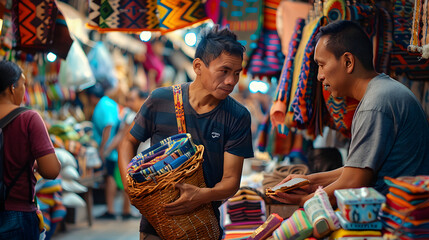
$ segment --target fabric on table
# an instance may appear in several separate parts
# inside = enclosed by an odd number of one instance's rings
[[[429,191],[429,176],[404,177],[393,178],[386,176],[384,179],[386,184],[391,187],[395,187],[400,189],[408,193],[428,193]]]
[[[262,225],[257,228],[247,240],[260,240],[265,239],[271,235],[280,225],[283,220],[284,219],[275,213],[272,213]]]
[[[313,227],[304,210],[302,209],[298,209],[293,213],[291,217],[283,221],[279,227],[273,232],[274,239],[279,240],[293,239],[297,240],[301,240],[311,236],[313,231]]]

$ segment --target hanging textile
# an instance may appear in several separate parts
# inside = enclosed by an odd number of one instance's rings
[[[297,51],[294,64],[293,77],[290,101],[286,115],[285,124],[288,128],[297,127],[304,130],[308,124],[308,119],[312,119],[309,117],[307,109],[308,97],[311,96],[311,84],[315,82],[317,74],[313,74],[317,71],[317,66],[313,60],[315,41],[315,37],[319,30],[324,24],[324,17],[318,17],[307,24],[304,28],[301,41]]]
[[[416,52],[421,54],[422,58],[429,59],[429,18],[428,11],[429,9],[428,0],[415,0],[414,11],[412,25],[412,33],[410,41],[410,45],[408,46],[408,50],[415,53]]]
[[[87,26],[100,32],[119,31],[130,32],[153,31],[159,31],[164,33],[190,26],[197,23],[208,19],[205,13],[204,6],[201,0],[183,0],[179,1],[171,0],[89,0],[89,21]]]
[[[199,22],[207,20],[208,18],[205,13],[204,5],[201,0],[179,0],[181,1],[173,0],[158,0],[157,5],[157,9],[159,13],[160,25],[160,30],[164,33],[176,30],[181,28],[188,27]]]
[[[37,51],[42,51],[47,49],[48,45],[52,43],[55,21],[58,9],[55,4],[55,0],[17,0],[13,2],[12,11],[13,29],[16,42],[16,48]]]
[[[244,0],[240,1],[230,0],[221,0],[220,3],[221,8],[221,12],[225,20],[225,22],[229,27],[238,37],[239,42],[247,49],[246,53],[249,58],[252,53],[257,47],[257,42],[260,36],[262,25],[262,18],[263,0]]]
[[[302,37],[302,32],[305,25],[305,19],[297,19],[296,22],[293,34],[290,40],[288,52],[282,71],[276,93],[275,99],[270,111],[271,119],[273,125],[278,127],[280,133],[285,134],[285,128],[279,125],[284,125],[284,121],[287,107],[289,103],[294,65],[295,56]]]
[[[220,9],[220,4],[221,0],[207,0],[205,3],[205,10],[207,17],[211,19],[215,24],[221,24],[219,19],[223,18],[219,15],[221,14]]]
[[[157,4],[156,0],[89,0],[89,21],[87,25],[89,28],[96,29],[101,32],[114,31],[127,31],[131,32],[136,31],[150,30],[159,29],[159,20],[157,16]]]
[[[393,22],[394,26],[393,33],[393,44],[391,56],[391,69],[396,75],[405,74],[412,80],[427,80],[427,76],[429,76],[429,59],[419,59],[419,54],[410,54],[407,50],[412,35],[417,36],[418,35],[411,32],[413,21],[413,3],[409,0],[396,0],[394,4],[393,15]],[[417,0],[415,4],[420,4],[422,1]]]
[[[284,56],[282,52],[280,39],[277,33],[276,22],[276,16],[277,8],[281,0],[265,0],[264,3],[263,17],[264,19],[263,23],[263,27],[260,39],[258,41],[257,47],[251,57],[247,68],[249,73],[254,76],[278,76],[281,71],[284,59]]]

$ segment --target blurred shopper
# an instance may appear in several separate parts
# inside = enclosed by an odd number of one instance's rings
[[[0,126],[2,131],[2,142],[3,148],[0,152],[3,166],[0,167],[3,177],[0,181],[1,185],[7,188],[0,193],[5,201],[1,202],[0,217],[0,239],[31,239],[38,240],[40,234],[39,219],[36,213],[37,207],[34,200],[36,179],[33,172],[37,170],[43,178],[50,179],[56,178],[60,171],[61,166],[55,154],[53,146],[44,123],[40,115],[36,112],[32,110],[26,110],[18,115],[11,121],[6,126]],[[5,61],[0,61],[0,121],[2,125],[7,115],[16,110],[21,104],[24,97],[26,86],[26,81],[21,68],[13,62]]]
[[[114,179],[114,172],[117,165],[118,154],[115,146],[112,146],[112,141],[117,133],[120,123],[118,106],[116,102],[104,94],[104,90],[102,86],[97,84],[85,90],[88,97],[89,104],[94,107],[92,118],[94,135],[93,133],[94,140],[98,143],[99,155],[103,162],[103,167],[106,171],[105,186],[105,198],[107,207],[107,211],[103,215],[96,217],[99,219],[116,219],[114,208],[114,201],[117,191],[117,186]],[[129,206],[126,212],[125,210],[122,214],[130,214]]]

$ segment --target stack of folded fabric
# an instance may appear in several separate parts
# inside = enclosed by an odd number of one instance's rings
[[[221,207],[221,211],[227,213],[229,219],[223,222],[223,227],[225,231],[225,239],[241,239],[249,237],[253,232],[257,228],[262,224],[263,224],[266,218],[265,213],[265,203],[260,193],[259,195],[257,190],[247,187],[243,187]]]
[[[390,236],[394,236],[398,239],[429,239],[429,176],[417,176],[415,177],[403,177],[395,178],[385,177],[385,181],[389,188],[389,192],[386,197],[387,197],[386,204],[382,205],[382,210],[380,214],[386,237]]]
[[[191,138],[190,134],[185,133],[183,134],[178,134],[165,139],[140,153],[134,157],[128,166],[128,173],[135,181],[140,183],[154,178],[154,176],[158,176],[177,168],[184,163],[196,153],[196,147]]]

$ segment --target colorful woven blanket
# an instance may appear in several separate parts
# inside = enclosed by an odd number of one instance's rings
[[[190,134],[178,134],[171,137],[167,138],[145,150],[133,158],[128,166],[128,173],[132,178],[138,182],[143,182],[149,180],[154,176],[161,175],[174,169],[175,169],[185,162],[194,155],[196,151],[196,147],[192,141]]]

